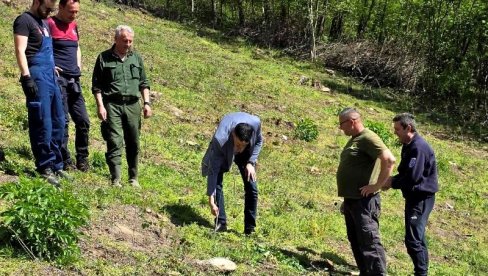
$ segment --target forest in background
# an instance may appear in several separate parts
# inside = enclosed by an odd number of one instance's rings
[[[223,31],[228,34],[242,36],[259,45],[281,49],[290,54],[320,62],[329,67],[338,69],[374,86],[395,88],[396,95],[412,101],[412,112],[430,110],[435,121],[457,125],[462,132],[470,131],[483,141],[488,141],[488,2],[483,0],[198,0],[115,0],[113,2],[140,8],[167,19],[196,23]]]

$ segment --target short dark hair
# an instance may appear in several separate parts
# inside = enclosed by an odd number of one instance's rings
[[[250,125],[246,123],[240,123],[238,124],[237,124],[234,130],[235,134],[239,140],[245,142],[249,143],[253,134],[254,131]]]
[[[393,119],[393,122],[399,122],[403,129],[407,128],[409,124],[411,126],[412,132],[416,132],[416,124],[414,115],[413,115],[409,113],[399,113],[401,114],[397,114]]]
[[[59,5],[64,6],[70,1],[74,2],[74,3],[78,2],[79,4],[81,0],[60,0],[59,3]]]

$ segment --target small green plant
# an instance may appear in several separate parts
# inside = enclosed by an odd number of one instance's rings
[[[297,126],[295,130],[295,138],[306,141],[306,142],[310,142],[317,139],[318,135],[318,128],[314,121],[308,118],[304,118],[306,119],[301,119]]]
[[[87,223],[89,218],[88,206],[79,201],[70,191],[59,191],[52,186],[39,179],[33,180],[22,178],[20,182],[6,185],[0,187],[0,198],[8,200],[10,204],[6,211],[0,213],[1,226],[8,233],[7,237],[21,245],[24,250],[33,258],[37,257],[44,260],[55,260],[61,264],[71,263],[79,254],[79,249],[77,243],[80,235],[79,228]]]
[[[387,128],[384,124],[374,121],[368,121],[365,123],[365,127],[376,133],[382,140],[386,145],[394,145],[396,140],[392,134],[392,130]]]

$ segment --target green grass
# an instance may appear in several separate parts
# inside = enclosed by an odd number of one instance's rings
[[[312,265],[329,258],[340,271],[350,271],[354,262],[346,236],[344,221],[335,204],[341,200],[336,195],[335,173],[341,149],[348,139],[338,130],[336,113],[343,107],[356,106],[363,112],[366,121],[388,127],[394,114],[409,104],[386,99],[383,95],[389,92],[364,87],[345,77],[327,75],[320,66],[283,57],[278,51],[258,49],[240,39],[229,40],[212,30],[194,28],[155,18],[137,11],[84,1],[79,20],[83,58],[82,84],[91,120],[90,157],[93,168],[88,174],[75,173],[75,182],[65,184],[87,201],[91,208],[93,233],[82,238],[85,243],[99,242],[101,255],[94,259],[94,252],[82,251],[82,256],[73,266],[60,268],[65,272],[112,275],[129,274],[214,274],[207,268],[195,265],[195,261],[218,256],[229,257],[238,264],[237,274],[265,274],[286,275],[310,273],[327,274],[323,266]],[[421,132],[432,145],[438,157],[441,187],[427,230],[431,260],[431,275],[478,275],[488,273],[487,212],[488,155],[486,144],[460,139],[444,139],[452,136],[448,129],[429,120],[428,114],[418,114]],[[105,145],[101,137],[94,101],[90,91],[92,69],[97,55],[111,46],[114,26],[127,23],[136,29],[135,47],[143,55],[153,90],[162,95],[153,103],[154,117],[144,121],[141,141],[140,181],[144,189],[138,190],[127,187],[120,190],[108,187],[108,170],[104,162]],[[205,179],[199,175],[199,164],[218,121],[226,113],[239,110],[251,112],[262,117],[265,142],[259,161],[258,173],[260,196],[257,234],[249,238],[243,237],[243,190],[239,175],[235,168],[224,178],[230,232],[217,235],[211,232],[212,222],[205,194]],[[11,35],[2,35],[0,39],[0,146],[5,149],[10,168],[19,173],[33,170],[26,125],[24,98],[20,88]],[[383,193],[381,225],[383,243],[387,251],[389,275],[405,275],[413,270],[403,243],[403,199],[398,191]],[[161,229],[160,245],[145,251],[143,246],[135,248],[132,239],[115,239],[106,233],[113,227],[110,221],[98,222],[103,215],[112,210],[119,210],[115,206],[134,206],[139,212],[134,227],[140,227],[148,221]],[[51,263],[29,261],[27,256],[3,243],[0,247],[0,274],[51,274],[55,269]],[[294,126],[303,118],[310,118],[318,127],[318,139],[308,143],[294,138]],[[12,21],[24,8],[0,5],[0,28],[4,34],[10,34]],[[298,83],[302,75],[319,80],[333,89],[333,93],[324,93]],[[400,147],[392,141],[391,146],[396,158],[400,157]],[[154,219],[144,211],[149,208],[160,216]],[[182,111],[176,115],[175,107]]]

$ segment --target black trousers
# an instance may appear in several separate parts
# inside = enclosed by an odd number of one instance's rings
[[[75,143],[76,157],[77,161],[83,160],[87,158],[89,154],[88,150],[89,140],[89,132],[90,124],[89,117],[87,112],[84,98],[82,94],[79,78],[70,78],[61,75],[58,79],[58,83],[61,91],[66,121],[65,122],[65,132],[61,149],[64,165],[72,163],[71,156],[68,148],[69,134],[69,130],[68,132],[70,116],[75,125]]]
[[[238,167],[243,181],[245,194],[244,219],[244,232],[247,233],[253,232],[256,226],[256,225],[258,194],[257,181],[247,181],[246,170],[247,161],[250,155],[246,152],[245,153],[239,154],[235,156],[234,161]],[[223,176],[224,172],[221,171],[218,176],[217,180],[216,195],[216,201],[219,208],[219,214],[218,219],[219,223],[223,224],[227,224],[227,221],[225,209],[225,203],[223,189]]]
[[[428,274],[429,259],[426,239],[425,236],[425,228],[430,214],[433,208],[435,200],[435,194],[421,199],[407,199],[405,203],[405,243],[408,253],[411,258],[414,265],[414,272],[416,276],[424,276]]]
[[[379,223],[379,219],[381,208],[381,199],[379,194],[359,199],[344,199],[344,213],[347,231],[347,235],[361,276],[370,275],[386,275],[386,259],[384,249],[380,240]]]

